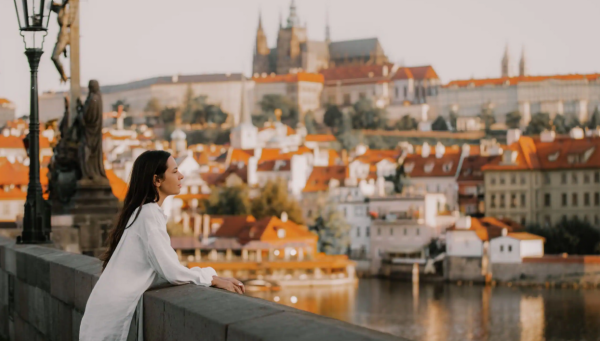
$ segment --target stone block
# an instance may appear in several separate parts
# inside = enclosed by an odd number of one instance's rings
[[[15,312],[24,320],[28,320],[29,316],[29,295],[28,288],[29,290],[29,285],[15,277],[14,282]]]
[[[73,254],[68,254],[68,257],[60,256],[62,257],[53,258],[49,260],[50,286],[50,291],[51,295],[70,305],[74,304],[75,291],[74,282],[73,282],[78,268],[83,268],[91,266],[98,263],[99,260],[88,256]]]
[[[5,268],[5,250],[10,246],[15,244],[15,241],[11,239],[3,237],[0,236],[0,269],[2,269],[6,271]]]
[[[79,341],[79,334],[81,322],[83,315],[82,313],[77,310],[72,310],[72,340],[75,341]]]
[[[153,296],[152,293],[144,293],[143,310],[144,336],[146,341],[165,341],[164,334],[164,301],[157,296]]]
[[[10,274],[14,276],[18,275],[17,274],[16,251],[15,253],[14,245],[8,245],[4,247],[3,246],[4,252],[4,265],[3,269]]]
[[[9,340],[8,329],[8,323],[9,319],[8,312],[8,273],[0,269],[0,339],[4,339]]]
[[[261,317],[233,323],[229,325],[227,332],[227,341],[259,341],[283,340],[290,341],[305,341],[326,340],[330,341],[343,340],[352,340],[371,341],[380,340],[384,341],[389,340],[401,340],[408,341],[408,340],[387,334],[354,325],[333,319],[315,315],[300,314],[292,312],[282,312]]]
[[[47,271],[44,271],[45,262],[41,256],[50,255],[65,254],[61,251],[50,247],[32,246],[31,247],[18,250],[16,254],[17,262],[17,277],[30,285],[41,287],[44,286],[45,282],[49,282],[48,277],[49,277]]]
[[[49,332],[48,336],[50,341],[58,341],[71,340],[73,330],[72,325],[73,319],[72,315],[73,309],[65,303],[54,297],[50,297],[50,309]]]
[[[28,303],[28,309],[29,315],[28,322],[36,328],[40,332],[46,336],[49,332],[48,328],[50,317],[50,294],[37,287],[29,286],[28,289],[29,298]]]
[[[14,316],[15,337],[15,341],[35,341],[36,339],[40,339],[34,327],[28,323],[25,319],[23,319],[19,316]]]
[[[101,264],[97,263],[93,263],[76,269],[73,269],[71,287],[73,299],[73,304],[75,308],[81,311],[85,311],[86,304],[94,285],[94,276],[100,274],[101,268]]]

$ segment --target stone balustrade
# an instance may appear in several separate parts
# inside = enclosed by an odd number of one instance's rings
[[[152,341],[185,340],[284,340],[288,341],[303,340],[400,340],[397,337],[329,318],[320,316],[264,300],[235,294],[217,289],[190,285],[172,286],[166,283],[156,283],[143,295],[143,328],[144,340]],[[34,341],[41,340],[62,341],[78,340],[79,327],[88,297],[100,274],[101,263],[98,259],[38,245],[15,245],[14,240],[0,237],[0,340],[19,340]],[[137,340],[138,327],[134,317],[128,340]]]

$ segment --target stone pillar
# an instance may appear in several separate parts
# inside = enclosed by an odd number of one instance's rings
[[[183,212],[182,216],[183,232],[185,233],[189,233],[190,229],[190,216],[187,212]]]
[[[298,253],[297,259],[298,261],[302,261],[304,258],[304,248],[299,248]]]
[[[242,252],[242,259],[245,261],[249,260],[248,259],[248,251],[247,249],[243,249]]]
[[[203,239],[207,239],[209,237],[210,233],[210,216],[207,214],[206,213],[203,217],[203,221],[202,225],[203,231]]]
[[[214,249],[210,251],[209,255],[209,259],[212,261],[216,261],[217,259],[217,251],[218,250]]]
[[[274,251],[273,249],[269,249],[268,258],[269,261],[273,261],[275,257],[274,255]]]
[[[284,247],[284,259],[285,261],[289,261],[290,257],[290,250],[287,246],[285,249]]]

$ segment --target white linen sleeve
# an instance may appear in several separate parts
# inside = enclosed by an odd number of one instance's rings
[[[197,285],[210,286],[212,281],[212,277],[217,275],[215,270],[211,267],[201,268],[200,267],[188,268],[180,264],[176,252],[171,246],[170,239],[166,230],[148,228],[147,231],[147,244],[148,258],[153,269],[170,283],[178,285],[188,283],[193,283]]]

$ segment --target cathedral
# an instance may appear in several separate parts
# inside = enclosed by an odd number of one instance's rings
[[[284,26],[280,18],[279,30],[277,40],[277,45],[274,49],[268,47],[266,36],[263,29],[260,14],[256,38],[256,43],[253,60],[253,72],[254,76],[273,73],[280,74],[285,74],[303,71],[315,73],[322,69],[348,65],[381,65],[389,62],[377,38],[373,38],[334,42],[330,41],[330,28],[328,22],[325,29],[326,35],[325,41],[312,41],[308,39],[306,25],[302,25],[297,14],[294,0],[292,0],[286,25]]]

